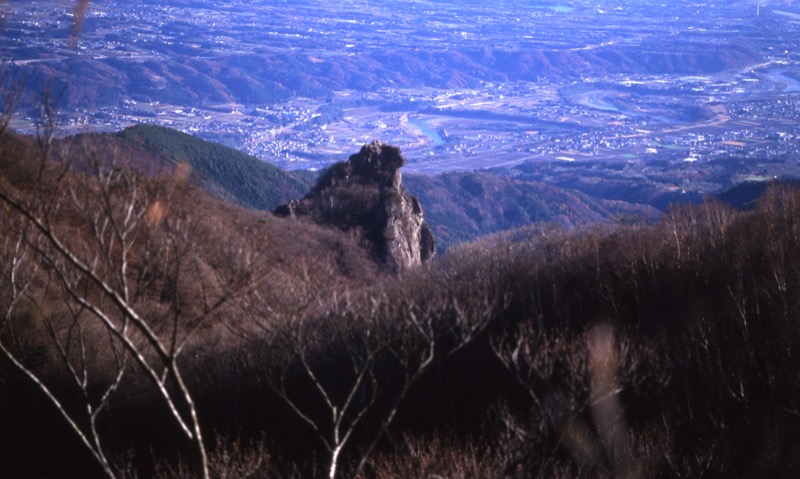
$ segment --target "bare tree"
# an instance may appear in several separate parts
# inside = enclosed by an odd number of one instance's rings
[[[438,356],[450,354],[474,340],[484,329],[498,306],[495,298],[479,300],[463,305],[445,294],[426,297],[406,291],[392,291],[392,287],[377,285],[359,293],[344,291],[329,293],[307,272],[294,280],[284,277],[278,282],[293,292],[294,302],[276,307],[277,301],[255,291],[244,306],[261,332],[243,331],[248,335],[266,343],[270,353],[267,375],[268,384],[285,403],[313,432],[326,452],[326,476],[332,479],[344,475],[354,478],[360,473],[378,442],[387,432],[409,390],[432,365]],[[346,463],[351,465],[347,472],[343,471]]]
[[[23,91],[23,84],[18,81],[14,81],[11,77],[5,61],[0,66],[0,92],[2,92],[0,99],[3,107],[0,113],[0,135],[3,135],[7,130],[12,120],[15,109]]]
[[[3,250],[11,255],[3,258],[5,266],[0,279],[9,296],[4,299],[5,309],[0,325],[0,350],[17,369],[34,382],[54,406],[98,462],[108,477],[116,477],[111,462],[107,458],[97,426],[98,417],[107,406],[113,394],[119,386],[127,369],[128,353],[110,341],[113,357],[113,369],[115,374],[101,386],[98,395],[90,390],[98,382],[93,379],[90,383],[90,362],[88,355],[84,308],[75,308],[71,301],[67,301],[68,316],[47,315],[37,310],[45,328],[68,372],[69,377],[79,389],[85,409],[82,415],[70,412],[54,390],[47,386],[34,367],[26,365],[14,345],[7,345],[3,338],[13,335],[13,324],[16,314],[24,308],[41,308],[47,305],[41,304],[32,289],[40,271],[37,264],[30,260],[34,252],[26,244],[27,240],[24,234],[20,234],[14,243],[7,236]]]
[[[209,477],[208,460],[195,403],[178,362],[193,333],[221,310],[250,283],[251,266],[255,257],[247,246],[212,241],[221,235],[173,197],[181,178],[156,181],[137,177],[116,157],[120,151],[86,144],[77,154],[83,159],[83,174],[70,171],[68,159],[61,150],[58,160],[51,158],[52,130],[47,123],[41,136],[47,145],[40,153],[36,192],[17,191],[12,185],[0,181],[0,202],[7,223],[20,225],[16,232],[5,231],[4,252],[10,259],[2,277],[11,292],[4,302],[0,349],[13,364],[38,385],[78,435],[110,478],[114,476],[95,422],[125,378],[128,363],[133,362],[163,400],[183,434],[194,444],[199,460],[199,476]],[[20,359],[20,351],[7,342],[23,306],[30,310],[47,306],[44,295],[50,293],[58,311],[44,315],[44,327],[61,363],[83,396],[85,424],[65,406],[66,399],[44,383],[42,376]],[[98,373],[102,360],[87,353],[104,336],[107,347],[103,359],[111,358],[112,371],[107,378]],[[219,258],[215,265],[208,252],[211,248]]]

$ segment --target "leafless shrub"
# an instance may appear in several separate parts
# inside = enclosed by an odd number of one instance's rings
[[[3,348],[6,357],[41,388],[110,477],[115,477],[114,467],[106,456],[96,422],[133,363],[147,378],[169,408],[178,426],[197,448],[201,475],[208,476],[206,454],[194,401],[177,362],[194,331],[225,308],[230,299],[249,284],[253,253],[243,245],[209,241],[216,236],[213,228],[173,203],[175,182],[148,182],[130,172],[120,163],[92,159],[107,152],[81,152],[90,173],[70,173],[67,162],[54,162],[49,124],[40,136],[38,177],[33,191],[19,192],[5,182],[0,187],[0,199],[5,213],[21,226],[16,234],[5,237],[6,254],[10,256],[11,266],[2,279],[12,288],[10,301],[4,304]],[[42,375],[24,363],[9,343],[21,302],[42,321],[57,357],[83,399],[85,413],[72,412],[57,391],[44,383]],[[216,247],[216,255],[199,254],[208,247]]]
[[[209,469],[210,477],[214,479],[275,479],[285,477],[299,477],[295,475],[289,476],[275,468],[270,455],[262,441],[245,441],[234,437],[220,436],[213,447],[209,451]],[[157,465],[154,477],[158,479],[187,479],[197,477],[194,468],[181,463],[176,464],[165,462]],[[135,477],[135,471],[129,471],[129,477]]]
[[[529,321],[494,337],[493,344],[494,352],[529,395],[533,408],[527,421],[521,424],[507,410],[503,417],[507,430],[514,431],[518,439],[528,441],[525,447],[535,449],[546,456],[556,454],[559,449],[567,451],[577,464],[599,471],[613,472],[614,477],[637,477],[644,460],[636,457],[628,439],[632,431],[626,420],[626,406],[622,400],[623,394],[634,395],[647,388],[664,389],[670,377],[654,347],[641,344],[615,330],[610,324],[601,322],[591,327],[583,334],[576,335],[564,330],[538,329]],[[555,449],[549,452],[542,450],[548,436],[555,437]]]
[[[404,437],[397,446],[388,453],[379,454],[369,461],[368,467],[370,474],[357,476],[358,478],[368,477],[379,479],[406,478],[424,478],[428,479],[449,478],[482,478],[501,477],[497,474],[502,470],[495,461],[491,450],[484,444],[478,444],[470,440],[461,440],[439,434],[431,437]]]

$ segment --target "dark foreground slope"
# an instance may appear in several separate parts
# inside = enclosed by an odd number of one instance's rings
[[[142,314],[160,341],[186,340],[166,378],[164,392],[177,394],[179,371],[196,407],[214,477],[516,477],[791,477],[800,467],[800,351],[800,191],[782,185],[769,191],[750,212],[737,212],[717,203],[673,209],[656,226],[628,223],[566,232],[554,227],[520,230],[459,247],[399,279],[382,276],[346,235],[230,206],[181,181],[180,175],[148,179],[117,168],[102,176],[86,171],[64,173],[58,162],[39,168],[37,147],[7,135],[0,144],[0,340],[7,351],[46,385],[83,431],[90,431],[85,404],[98,405],[124,349],[89,306],[105,311],[113,324],[125,324],[125,304]],[[113,465],[132,476],[198,477],[199,454],[142,368],[132,361],[96,422],[102,449]],[[102,470],[37,386],[3,355],[0,361],[0,464],[2,477],[102,477]],[[118,236],[108,218],[123,226],[129,210],[138,221],[128,235]],[[83,271],[52,242],[54,238],[93,267]],[[143,343],[143,355],[161,365],[153,347]],[[95,279],[99,274],[109,289],[128,295],[113,298]],[[188,404],[178,400],[177,409],[186,416]]]
[[[127,454],[135,454],[142,475],[152,474],[153,455],[147,450],[174,451],[162,457],[175,459],[174,453],[192,454],[192,447],[146,374],[143,364],[155,364],[184,419],[189,412],[187,402],[179,400],[177,383],[164,354],[180,357],[181,368],[197,355],[173,353],[188,338],[188,347],[221,351],[248,316],[239,307],[269,300],[271,315],[311,306],[301,287],[325,297],[342,284],[357,288],[377,275],[376,265],[353,240],[334,231],[273,217],[270,213],[244,209],[213,197],[189,182],[182,167],[168,170],[158,157],[143,158],[141,150],[101,137],[88,136],[55,143],[46,149],[29,137],[5,133],[0,138],[0,346],[0,448],[0,475],[7,477],[101,477],[102,470],[45,392],[13,363],[12,358],[45,384],[56,402],[92,442],[92,427],[99,429],[100,447],[115,465],[125,465]],[[87,411],[99,413],[93,425]],[[199,368],[189,374],[198,378]]]

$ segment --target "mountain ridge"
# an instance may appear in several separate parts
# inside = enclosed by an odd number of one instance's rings
[[[403,188],[419,199],[427,223],[436,240],[436,250],[439,255],[459,243],[473,241],[485,235],[542,222],[569,228],[591,223],[609,221],[655,221],[672,204],[700,203],[708,194],[692,190],[681,192],[655,179],[643,185],[633,184],[634,178],[614,177],[614,170],[608,170],[602,182],[594,181],[598,172],[590,162],[585,165],[559,164],[564,172],[550,179],[545,176],[546,165],[531,162],[507,168],[442,173],[433,176],[407,172],[403,176]],[[113,139],[143,150],[154,157],[141,160],[151,168],[171,171],[176,163],[184,162],[192,167],[194,177],[204,189],[225,200],[251,208],[270,211],[306,195],[320,180],[320,173],[302,170],[290,172],[234,149],[192,136],[167,127],[140,124],[113,134],[99,134],[91,137]],[[714,193],[724,200],[735,193],[726,194],[739,183]],[[749,195],[750,203],[767,188],[765,184]],[[78,135],[61,141],[75,141],[86,135]],[[730,171],[722,179],[731,177]]]
[[[140,124],[128,128],[115,134],[120,138],[137,144],[154,154],[161,156],[172,163],[184,162],[191,166],[205,184],[215,186],[217,191],[239,204],[255,209],[272,210],[282,203],[301,195],[307,190],[308,186],[305,180],[282,169],[232,148],[195,138],[190,135],[165,127],[144,124]]]

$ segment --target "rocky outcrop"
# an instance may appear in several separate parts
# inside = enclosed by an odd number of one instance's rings
[[[424,219],[424,213],[417,198],[407,193],[402,185],[400,169],[406,161],[398,148],[375,141],[362,147],[359,153],[353,155],[345,162],[336,163],[325,170],[312,190],[302,199],[281,206],[275,210],[275,215],[307,219],[319,224],[330,225],[356,235],[375,257],[393,271],[400,272],[425,262],[434,256],[435,242],[431,231]]]

